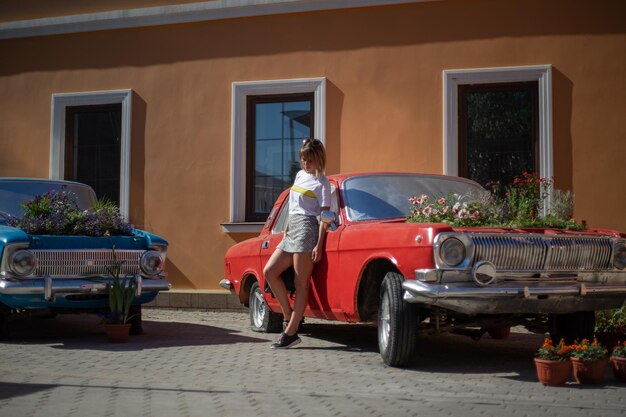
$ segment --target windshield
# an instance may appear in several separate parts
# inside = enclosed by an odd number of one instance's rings
[[[342,194],[350,221],[382,220],[407,217],[411,207],[409,198],[425,194],[432,198],[447,197],[453,194],[478,197],[487,192],[475,182],[469,180],[452,177],[444,177],[414,174],[378,174],[350,178],[344,182]]]
[[[23,214],[22,205],[32,200],[35,196],[40,195],[52,190],[61,190],[68,191],[76,198],[76,202],[80,210],[90,209],[93,205],[96,199],[94,192],[90,187],[78,184],[49,182],[41,181],[42,182],[18,180],[13,181],[9,180],[0,181],[0,224],[5,223],[8,216],[21,218]]]

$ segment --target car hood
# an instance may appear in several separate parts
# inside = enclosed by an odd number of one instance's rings
[[[111,249],[114,247],[117,249],[137,250],[146,249],[156,245],[167,246],[167,241],[159,236],[137,229],[133,229],[133,236],[109,236],[99,237],[64,235],[29,235],[21,229],[4,225],[0,225],[0,247],[8,244],[23,243],[27,243],[30,249]]]

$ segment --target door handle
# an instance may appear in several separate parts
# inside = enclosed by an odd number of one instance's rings
[[[262,249],[266,249],[269,248],[269,241],[264,241],[262,244]]]

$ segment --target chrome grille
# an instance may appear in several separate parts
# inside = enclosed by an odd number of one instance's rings
[[[473,263],[483,260],[487,260],[493,263],[498,271],[539,271],[543,270],[556,271],[577,271],[608,270],[612,269],[611,255],[612,251],[612,240],[608,238],[557,236],[546,236],[473,234],[470,239],[474,245],[474,252]]]
[[[31,250],[37,258],[38,263],[35,275],[42,276],[78,276],[108,274],[107,266],[110,267],[114,264],[113,254],[111,250]],[[145,251],[139,250],[116,250],[115,255],[117,262],[122,262],[120,274],[136,274],[140,272],[139,265],[139,261],[141,254]]]

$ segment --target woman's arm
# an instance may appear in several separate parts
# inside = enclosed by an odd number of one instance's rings
[[[322,257],[328,224],[324,222],[320,221],[319,229],[318,234],[318,240],[316,245],[312,252],[312,259],[314,263],[319,261]],[[325,207],[321,207],[321,211],[325,211],[330,209],[330,207],[326,206]]]

